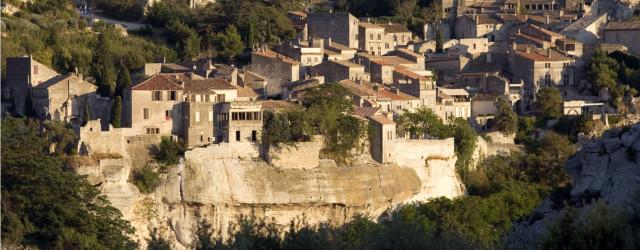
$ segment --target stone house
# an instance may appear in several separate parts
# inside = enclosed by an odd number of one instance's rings
[[[509,65],[512,75],[512,82],[518,82],[522,81],[524,85],[523,96],[522,94],[524,109],[528,110],[528,104],[535,99],[535,95],[540,88],[547,87],[574,85],[574,68],[575,60],[554,49],[547,49],[545,50],[534,48],[530,46],[522,46],[516,49],[510,54]]]
[[[215,78],[210,79],[200,80],[183,79],[184,85],[183,92],[184,100],[182,103],[182,124],[183,138],[187,147],[201,146],[215,142],[214,119],[214,105],[217,103],[236,100],[238,96],[238,89],[223,79]]]
[[[359,25],[359,42],[358,48],[365,51],[370,54],[375,55],[381,55],[385,54],[389,49],[389,44],[385,42],[385,30],[382,26],[370,23],[362,22]]]
[[[172,135],[181,135],[181,130],[182,114],[181,103],[184,99],[183,95],[184,83],[177,75],[166,75],[158,74],[144,80],[137,84],[131,87],[128,96],[124,98],[130,100],[128,106],[130,117],[126,120],[130,121],[131,128],[135,130],[139,134],[157,134],[165,136]]]
[[[395,139],[396,135],[396,123],[392,120],[384,116],[380,115],[376,115],[369,117],[371,126],[372,124],[373,138],[371,141],[370,150],[372,158],[377,161],[381,163],[386,163],[390,162],[391,142]]]
[[[246,70],[259,75],[266,79],[266,85],[263,89],[263,95],[271,97],[277,96],[282,93],[282,84],[299,80],[300,78],[300,62],[296,60],[278,53],[266,48],[260,48],[252,53],[251,64],[247,66]]]
[[[468,92],[461,88],[456,89],[452,89],[439,87],[437,93],[437,103],[434,111],[445,123],[450,119],[459,118],[468,119],[471,115],[471,105]]]
[[[500,97],[500,95],[491,93],[479,93],[474,96],[471,100],[471,112],[472,124],[478,125],[480,127],[484,128],[486,125],[488,120],[493,119],[497,109],[495,105],[496,100]]]
[[[403,93],[397,89],[393,89],[387,88],[382,85],[377,85],[363,81],[342,80],[338,83],[351,91],[350,97],[355,107],[376,107],[382,112],[386,112],[401,113],[405,110],[412,111],[422,106],[421,100],[419,98]]]
[[[436,103],[436,87],[435,82],[433,79],[433,75],[429,70],[424,74],[419,74],[400,66],[399,66],[394,69],[393,76],[393,85],[398,89],[403,92],[420,99],[422,106],[434,107]]]
[[[352,48],[339,43],[333,41],[329,37],[329,39],[324,40],[324,56],[327,60],[331,60],[340,61],[349,60],[353,59],[357,52],[357,49]]]
[[[405,26],[400,24],[392,23],[384,24],[380,25],[384,28],[385,44],[384,48],[389,51],[394,50],[399,47],[403,47],[408,45],[412,40],[412,32]]]
[[[588,45],[596,44],[598,40],[602,39],[603,33],[604,28],[607,22],[607,15],[608,14],[604,13],[599,15],[592,14],[590,15],[586,15],[574,22],[565,27],[560,33],[577,41],[583,44],[590,44]]]
[[[331,61],[326,61],[319,65],[313,67],[311,71],[312,75],[317,75],[324,76],[326,82],[337,82],[342,80],[347,79],[355,81],[361,80],[370,81],[370,76],[365,71],[365,67],[361,65],[348,61],[337,61],[329,60]]]
[[[65,76],[57,76],[52,78],[33,87],[31,91],[32,104],[37,117],[50,120],[70,122],[75,125],[81,125],[83,122],[83,113],[85,108],[90,110],[90,102],[97,97],[96,91],[97,87],[91,83],[87,82],[80,76],[73,74]]]
[[[358,48],[359,30],[359,25],[360,21],[354,16],[347,12],[324,12],[326,13],[317,12],[315,13],[310,13],[307,19],[308,33],[310,37],[317,37],[327,39],[331,38],[334,41],[352,48],[356,49]]]
[[[640,21],[627,22],[610,22],[605,26],[604,33],[604,42],[612,44],[621,44],[627,47],[630,53],[640,55],[640,43],[637,41],[640,36]]]
[[[323,62],[324,56],[324,47],[322,43],[320,46],[309,46],[310,42],[302,42],[302,41],[296,44],[292,43],[285,43],[275,47],[274,50],[283,55],[292,58],[300,63],[300,76],[303,77],[309,75],[311,67],[319,64]]]
[[[506,41],[509,37],[509,31],[515,24],[523,23],[525,20],[517,16],[509,14],[479,14],[477,15],[464,15],[456,19],[455,32],[457,38],[487,38],[489,42]]]
[[[8,57],[6,63],[7,63],[6,74],[6,82],[2,82],[2,94],[3,110],[9,105],[17,115],[24,115],[26,99],[30,94],[31,88],[32,88],[58,75],[58,73],[44,65],[36,61],[30,56],[24,56],[22,57]]]
[[[576,116],[589,114],[594,116],[594,119],[599,119],[601,115],[604,115],[606,110],[605,104],[601,102],[596,102],[589,100],[565,100],[563,103],[563,115]]]

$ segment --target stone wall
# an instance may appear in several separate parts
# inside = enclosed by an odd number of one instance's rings
[[[80,129],[80,140],[78,144],[80,148],[79,152],[85,155],[98,154],[102,154],[123,156],[126,154],[124,150],[124,138],[125,128],[114,129],[113,127],[109,126],[109,130],[103,131],[101,127],[101,119],[88,121],[86,125]]]
[[[430,140],[419,140],[398,138],[395,140],[390,142],[389,152],[391,152],[390,161],[403,166],[423,166],[427,159],[447,159],[455,156],[454,147],[454,138],[449,138],[441,140],[436,139]]]
[[[260,155],[260,148],[258,143],[246,142],[242,142],[212,144],[205,147],[200,147],[189,150],[185,152],[185,158],[187,161],[191,160],[195,160],[204,162],[227,159],[245,159],[258,158]]]
[[[139,168],[145,166],[148,162],[152,160],[151,150],[154,145],[158,145],[161,141],[161,135],[133,135],[131,136],[125,136],[125,150],[129,156],[131,162],[132,168]]]
[[[267,158],[267,162],[274,167],[281,169],[309,169],[317,167],[319,164],[319,155],[322,145],[322,141],[313,141],[309,142],[300,142],[293,145],[282,145],[279,147],[270,146]]]

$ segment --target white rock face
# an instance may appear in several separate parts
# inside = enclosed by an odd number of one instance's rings
[[[127,182],[130,165],[124,162],[119,166],[107,161],[101,169],[77,168],[95,179],[102,180],[101,190],[132,224],[136,229],[135,239],[141,242],[143,248],[150,232],[156,227],[163,237],[172,241],[175,249],[185,249],[191,245],[197,225],[205,219],[222,238],[227,237],[240,216],[252,216],[272,220],[283,228],[288,227],[292,220],[303,219],[312,226],[321,223],[340,225],[350,221],[356,214],[376,218],[391,208],[408,202],[421,201],[440,196],[455,197],[463,194],[463,188],[455,173],[455,155],[453,151],[440,148],[437,157],[417,160],[408,166],[390,165],[380,165],[360,159],[351,166],[337,166],[332,160],[316,160],[318,166],[307,169],[276,167],[256,158],[258,152],[250,151],[249,158],[241,151],[249,148],[245,145],[236,145],[229,148],[216,145],[210,147],[191,150],[186,153],[184,162],[175,167],[171,167],[168,173],[164,174],[162,184],[150,195],[141,195],[135,186]]]
[[[566,169],[573,180],[573,186],[570,194],[571,198],[566,202],[580,204],[584,197],[598,197],[609,205],[614,206],[623,206],[640,187],[640,125],[635,125],[626,131],[619,129],[612,129],[604,133],[601,140],[587,144],[573,157],[566,162]],[[556,223],[562,216],[564,209],[553,209],[560,206],[547,198],[536,210],[533,218],[516,226],[514,230],[507,239],[507,248],[514,249],[526,248],[531,249],[540,249],[543,240],[549,231],[550,226]],[[527,242],[526,246],[521,242]]]

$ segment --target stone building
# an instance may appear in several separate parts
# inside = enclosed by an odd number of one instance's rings
[[[324,56],[324,46],[322,43],[318,45],[314,46],[314,44],[307,41],[301,41],[297,44],[291,43],[285,43],[278,46],[273,49],[278,52],[299,62],[300,64],[300,73],[301,77],[309,75],[311,67],[319,64],[323,62]]]
[[[185,79],[183,92],[184,102],[182,102],[183,134],[183,138],[187,147],[199,146],[215,142],[214,119],[214,105],[217,103],[236,100],[238,95],[238,91],[236,87],[224,80],[213,78],[214,79],[197,80]]]
[[[182,112],[180,103],[184,100],[183,94],[184,86],[184,82],[176,75],[164,75],[158,74],[146,79],[139,83],[131,87],[128,97],[124,98],[130,100],[128,107],[130,116],[128,120],[132,128],[139,134],[180,135],[181,133]]]
[[[370,23],[361,22],[359,25],[359,43],[358,48],[367,52],[374,55],[382,55],[387,53],[385,52],[389,50],[389,44],[385,42],[385,28],[379,25],[374,24]]]
[[[393,23],[381,24],[384,29],[385,43],[384,49],[385,48],[389,51],[394,50],[399,47],[403,47],[410,43],[413,39],[413,34],[405,25]]]
[[[640,42],[638,42],[638,38],[640,38],[640,21],[627,22],[611,22],[607,24],[604,30],[604,39],[606,43],[615,44],[621,44],[627,47],[630,53],[640,55]]]
[[[395,139],[396,133],[396,123],[392,120],[384,116],[380,115],[375,115],[370,117],[370,123],[372,126],[373,136],[370,147],[371,155],[373,159],[379,162],[384,163],[390,162],[391,157],[390,153],[391,142]]]
[[[252,142],[256,142],[259,140],[263,125],[262,118],[261,102],[226,102],[216,106],[216,116],[215,121],[217,142],[233,143]]]
[[[337,82],[342,80],[347,79],[355,81],[361,80],[370,81],[370,76],[365,71],[365,67],[361,65],[348,61],[338,61],[330,60],[318,65],[313,67],[311,71],[312,75],[317,75],[324,76],[326,82]]]
[[[534,48],[530,46],[522,46],[515,48],[509,59],[509,67],[511,70],[513,82],[524,82],[523,101],[523,105],[527,105],[535,99],[535,95],[539,89],[545,87],[566,86],[574,84],[574,68],[575,60],[554,49],[546,49],[546,50]],[[528,105],[521,108],[528,109]]]
[[[471,115],[471,105],[468,92],[461,88],[456,89],[452,89],[439,87],[437,93],[437,104],[434,111],[444,122],[446,122],[451,119],[459,118],[468,119]]]
[[[352,48],[357,49],[359,36],[358,31],[360,21],[354,16],[346,12],[333,12],[323,13],[318,12],[314,13],[310,13],[307,19],[308,31],[309,37],[317,37],[327,39],[331,38],[334,41]]]
[[[25,56],[23,57],[8,57],[6,63],[7,63],[6,74],[6,82],[2,82],[2,95],[3,109],[8,106],[18,115],[23,115],[25,111],[25,107],[26,99],[30,92],[31,88],[36,86],[58,75],[58,73],[44,65],[36,61],[30,56]]]
[[[44,119],[69,122],[75,125],[81,125],[83,122],[83,114],[85,109],[89,110],[89,114],[91,114],[90,102],[97,97],[96,91],[97,87],[91,83],[87,82],[80,76],[73,74],[65,76],[57,76],[52,78],[33,87],[31,91],[32,104],[37,117]]]
[[[377,107],[382,112],[386,112],[401,113],[406,110],[411,111],[423,106],[420,99],[402,92],[397,89],[391,89],[382,85],[378,85],[363,81],[342,80],[339,83],[344,87],[351,91],[350,97],[355,107]]]
[[[282,92],[282,85],[289,82],[300,80],[300,62],[266,48],[260,48],[252,53],[251,64],[247,66],[246,70],[259,75],[266,79],[266,86],[263,87],[262,91],[264,96],[274,97],[280,95]],[[255,86],[248,86],[253,88]]]
[[[525,22],[525,20],[517,16],[509,14],[480,14],[476,15],[464,15],[456,19],[455,32],[457,38],[487,38],[491,42],[504,41],[509,39],[509,31],[514,25]]]
[[[393,85],[401,91],[410,95],[418,98],[422,101],[421,105],[435,107],[436,97],[436,91],[435,82],[433,79],[433,74],[429,71],[424,74],[420,74],[399,66],[394,69],[393,76]]]

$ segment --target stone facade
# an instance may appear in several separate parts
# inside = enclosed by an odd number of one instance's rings
[[[316,140],[317,141],[295,143],[294,145],[287,145],[285,144],[278,147],[270,146],[267,157],[267,162],[274,167],[281,169],[311,169],[319,166],[319,154],[322,147],[322,141]]]
[[[257,74],[265,78],[266,82],[263,94],[271,97],[280,95],[282,92],[282,85],[286,83],[296,81],[300,79],[300,62],[273,51],[263,48],[253,52],[252,55],[251,63],[247,68],[247,70]]]
[[[30,56],[26,57],[10,57],[6,59],[7,66],[6,71],[6,82],[2,83],[3,104],[6,100],[10,100],[5,104],[10,104],[15,113],[22,115],[24,115],[26,99],[30,92],[31,88],[40,84],[58,75],[58,73],[44,65],[36,61]]]
[[[358,47],[358,37],[359,39],[358,29],[360,21],[354,16],[349,13],[343,12],[330,12],[328,13],[310,13],[307,19],[308,31],[309,37],[317,37],[327,39],[331,38],[334,41],[352,48],[357,49]]]
[[[636,55],[640,55],[640,43],[638,43],[638,37],[640,37],[640,20],[635,22],[611,22],[607,24],[604,30],[604,39],[606,43],[617,44],[621,44],[626,46],[630,52]]]
[[[336,82],[347,79],[354,81],[362,80],[369,81],[371,76],[365,72],[365,67],[361,65],[353,63],[349,61],[333,61],[329,60],[319,65],[313,67],[311,72],[315,75],[324,75],[326,82]]]
[[[90,103],[91,99],[97,98],[95,91],[98,88],[94,85],[85,81],[81,78],[75,75],[70,75],[66,76],[58,76],[48,80],[32,88],[31,93],[32,103],[37,117],[53,120],[60,121],[70,122],[75,125],[81,125],[85,108],[91,112]]]
[[[359,44],[358,48],[367,52],[374,55],[381,55],[385,54],[389,49],[387,46],[385,49],[385,33],[383,27],[375,24],[369,23],[360,23],[359,28]]]

